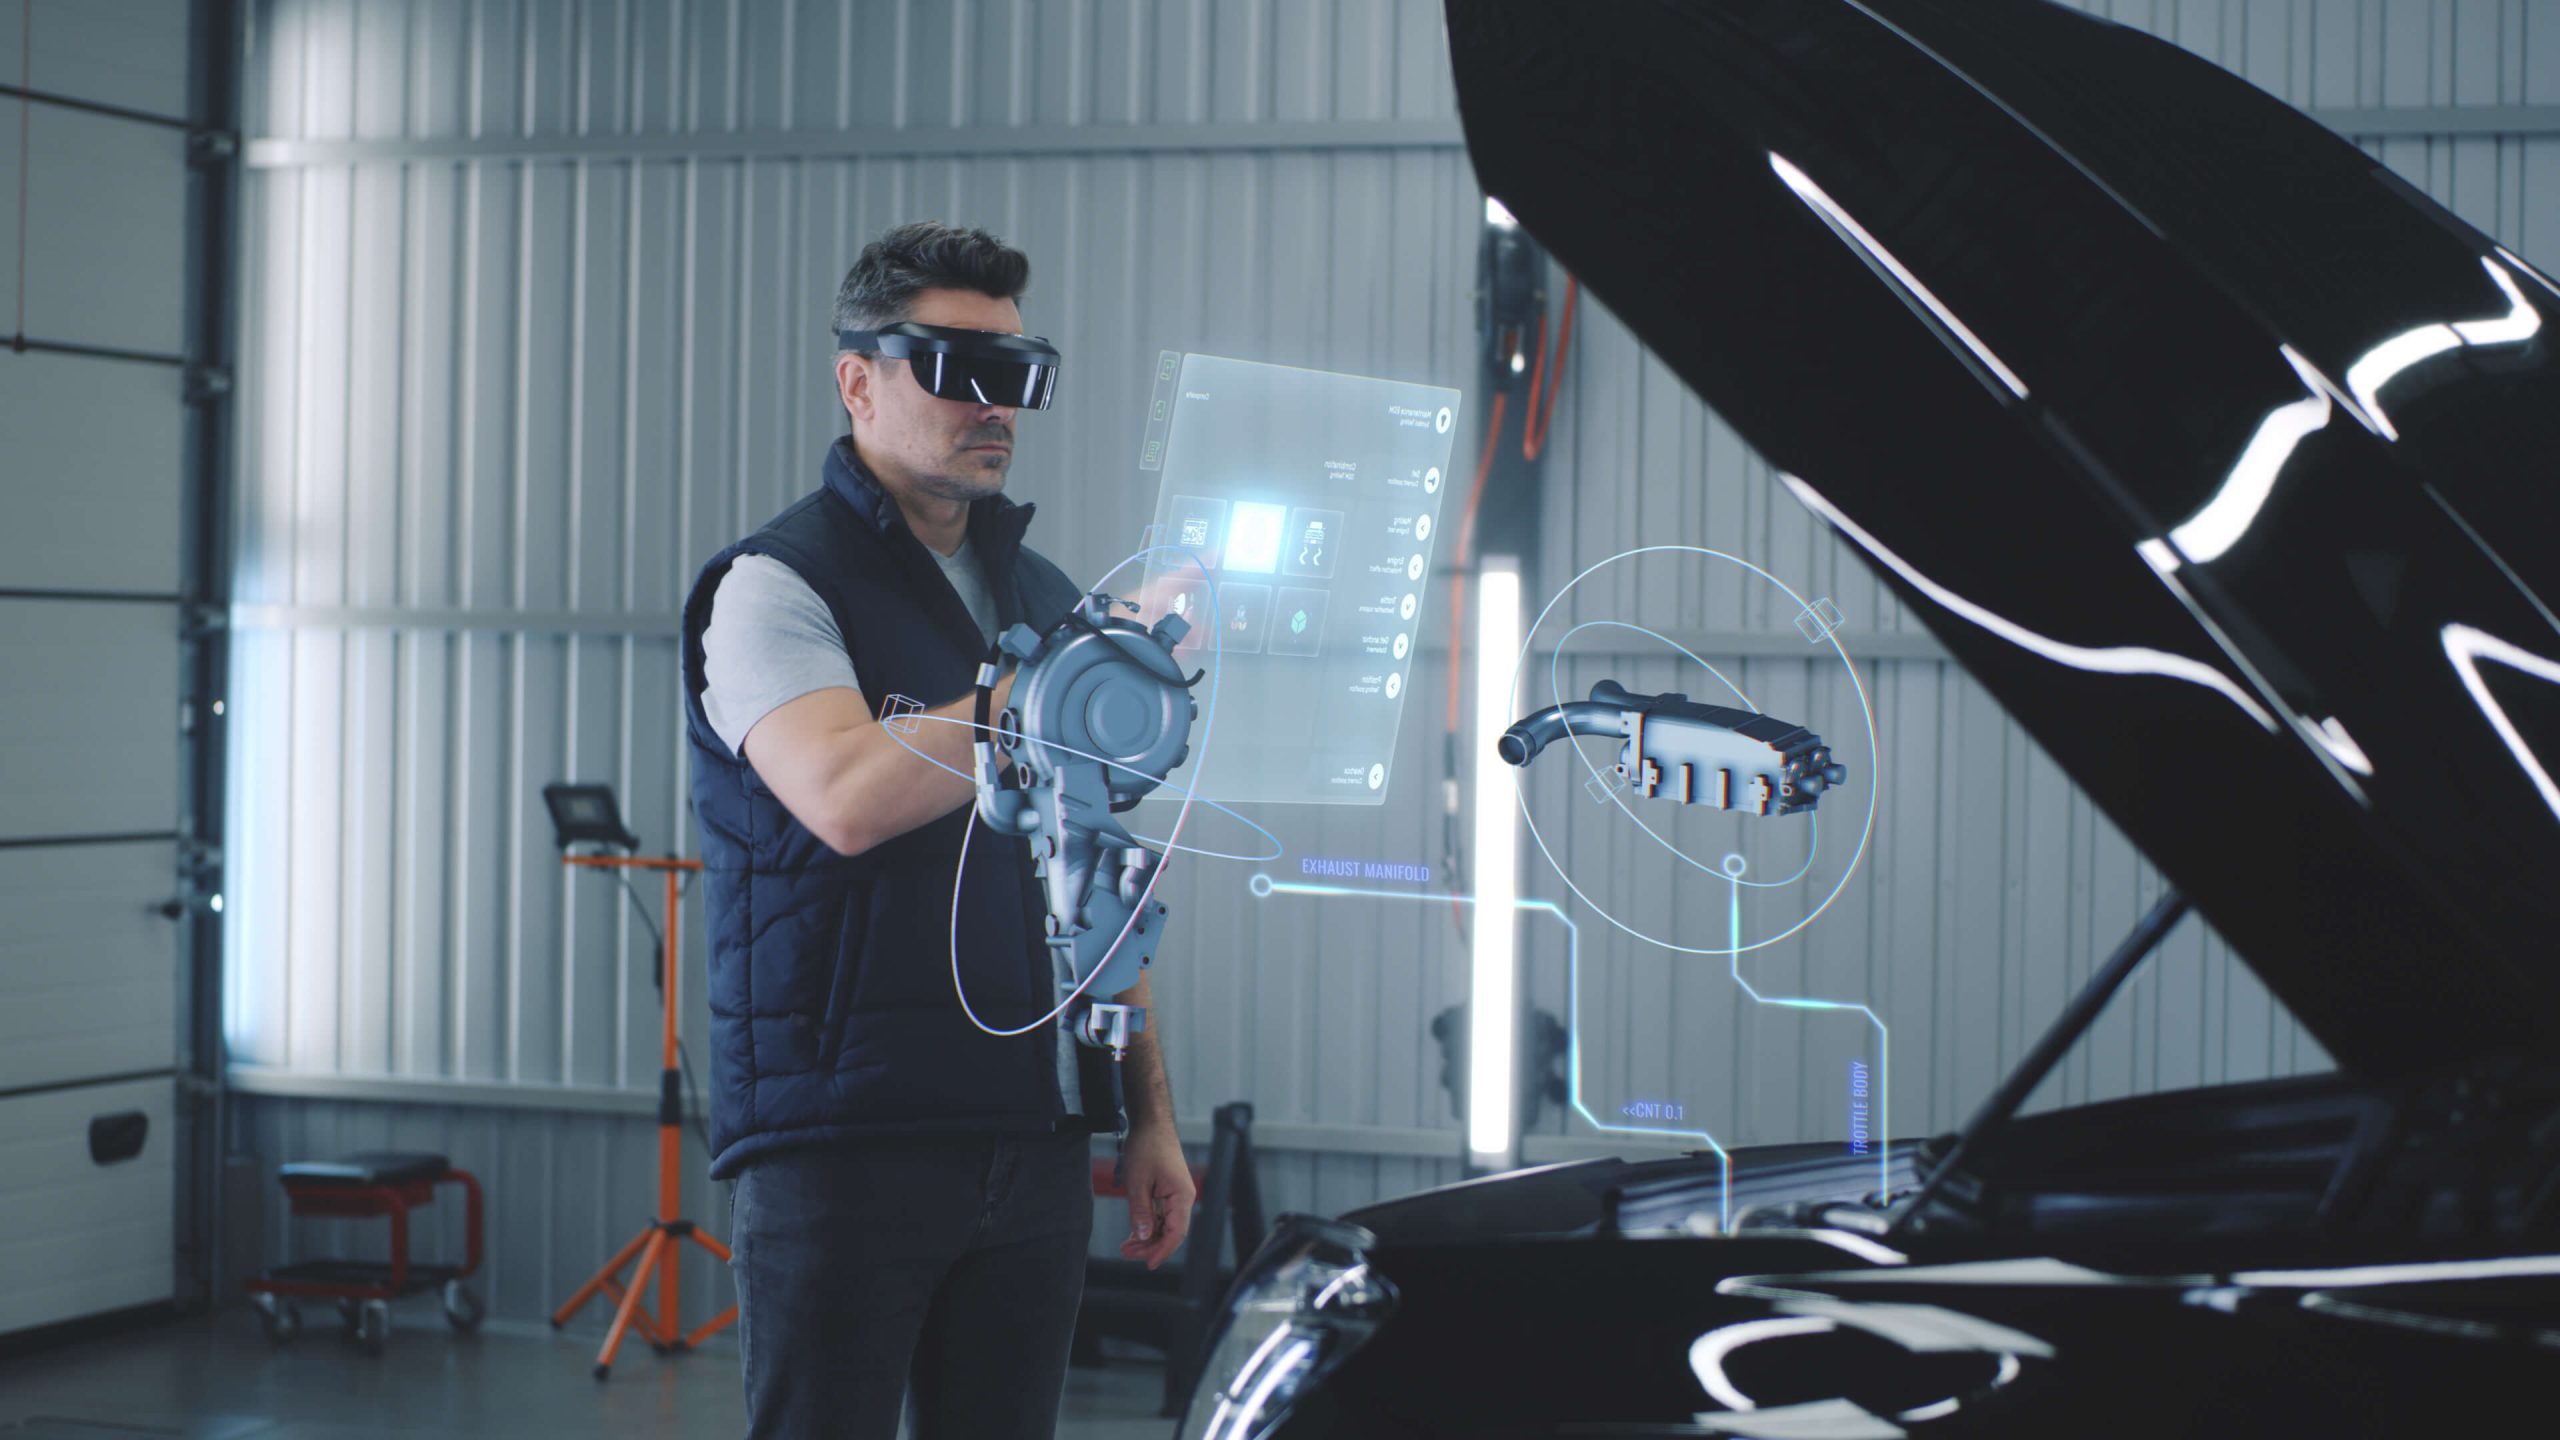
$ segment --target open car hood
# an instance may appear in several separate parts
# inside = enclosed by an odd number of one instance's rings
[[[2034,0],[1625,0],[1600,6],[1449,0],[1449,36],[1465,132],[1483,187],[1759,451],[2200,909],[2343,1066],[2387,1072],[2560,1041],[2560,389],[2560,293],[2551,280],[2298,112],[2177,48],[2116,24]]]

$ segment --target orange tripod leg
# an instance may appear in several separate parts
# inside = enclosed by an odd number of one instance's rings
[[[634,1311],[634,1324],[639,1333],[654,1339],[664,1328],[645,1302]],[[625,1299],[626,1293],[622,1286],[614,1281],[607,1280],[603,1292],[617,1309]]]
[[[562,1306],[551,1316],[550,1325],[556,1329],[562,1327],[580,1308],[598,1293],[608,1288],[616,1274],[657,1232],[654,1226],[644,1229],[618,1252]]]
[[[737,1318],[737,1307],[733,1304],[685,1337],[684,1344],[689,1348],[696,1346],[704,1339],[734,1323]],[[731,1250],[717,1239],[697,1228],[688,1232],[689,1236],[726,1265],[731,1259]]]
[[[605,1379],[622,1343],[636,1324],[641,1335],[663,1350],[677,1352],[736,1321],[735,1306],[688,1336],[680,1327],[680,1235],[691,1234],[725,1262],[731,1253],[715,1239],[693,1228],[681,1214],[683,1119],[680,1095],[681,1054],[678,1031],[682,973],[679,962],[681,874],[702,870],[702,861],[667,857],[567,855],[564,862],[574,866],[651,869],[662,872],[665,891],[661,965],[661,1083],[656,1212],[651,1225],[620,1250],[551,1317],[556,1329],[600,1293],[615,1301],[616,1314],[593,1373]],[[658,1291],[655,1308],[642,1302],[654,1274]],[[637,1256],[637,1264],[627,1279],[619,1272]]]
[[[733,1304],[687,1336],[685,1342],[688,1347],[698,1346],[701,1341],[736,1322],[738,1315],[737,1307]]]
[[[666,1233],[653,1228],[645,1238],[645,1246],[627,1291],[624,1295],[593,1372],[597,1379],[606,1378],[619,1348],[631,1324],[647,1279],[653,1268],[662,1262],[672,1263],[671,1248]]]

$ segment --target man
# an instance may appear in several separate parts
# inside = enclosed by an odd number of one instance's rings
[[[976,671],[995,635],[1018,620],[1045,629],[1076,602],[1079,587],[1021,542],[1033,509],[1002,497],[1019,404],[1048,396],[968,383],[1004,368],[898,357],[920,342],[981,351],[1019,335],[1028,259],[986,232],[922,222],[893,229],[863,251],[835,298],[835,386],[851,427],[825,454],[821,487],[706,564],[684,610],[684,669],[695,810],[703,832],[711,946],[713,1176],[737,1178],[732,1221],[742,1366],[752,1436],[894,1436],[907,1392],[918,1439],[1052,1434],[1092,1224],[1089,1134],[1119,1128],[1108,1059],[1062,1035],[1027,842],[977,828],[956,878],[973,808],[970,721]],[[1194,1197],[1151,1024],[1123,1064],[1129,1125],[1120,1167],[1132,1218],[1122,1253],[1155,1267],[1183,1241]],[[893,695],[939,707],[893,734],[879,719]],[[1113,999],[1145,1006],[1145,980]]]

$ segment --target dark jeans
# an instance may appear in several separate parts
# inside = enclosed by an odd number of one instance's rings
[[[910,1384],[915,1440],[1048,1440],[1053,1434],[1083,1282],[1093,1206],[1086,1136],[979,1136],[898,1137],[838,1147],[772,1153],[749,1164],[736,1183],[731,1226],[740,1351],[751,1437],[893,1439]]]

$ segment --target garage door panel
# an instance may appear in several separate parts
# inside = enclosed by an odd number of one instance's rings
[[[182,119],[188,88],[188,0],[0,0],[0,74],[15,84],[23,72],[37,91]]]
[[[0,527],[0,588],[166,594],[179,591],[183,416],[180,372],[174,367],[33,352],[15,355],[0,347],[0,434],[7,437],[11,523]]]
[[[0,715],[0,839],[172,832],[177,821],[179,780],[178,691],[180,670],[176,610],[165,605],[68,600],[0,599]]]
[[[25,332],[36,340],[171,355],[182,349],[184,316],[186,167],[183,131],[50,105],[0,107],[0,273],[15,274],[20,240],[20,127],[24,125],[26,310]]]
[[[0,724],[0,1335],[173,1298],[180,1205],[176,1073],[194,930],[160,911],[179,890],[178,837],[187,773],[179,703],[187,658],[181,635],[190,469],[185,386],[190,258],[188,134],[196,0],[0,0],[0,79],[32,93],[0,102],[0,287],[0,336],[20,335],[32,348],[0,350]],[[227,262],[201,278],[216,299],[231,289]]]
[[[152,908],[174,893],[175,848],[165,841],[121,844],[0,848],[0,1091],[172,1067],[176,1056],[178,935],[174,924]]]
[[[174,1081],[164,1078],[0,1097],[0,1276],[0,1333],[169,1298],[174,1290]],[[101,1159],[92,1148],[93,1125],[104,1118],[142,1116],[142,1148],[130,1157]]]

